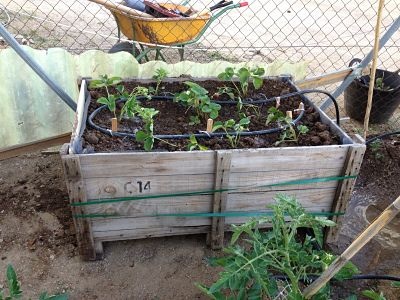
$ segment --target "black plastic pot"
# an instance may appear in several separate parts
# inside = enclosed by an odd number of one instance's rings
[[[370,116],[370,123],[383,123],[388,121],[400,104],[400,75],[396,72],[390,72],[385,70],[377,69],[375,78],[383,78],[383,85],[391,88],[388,90],[383,90],[374,88],[371,113]],[[345,91],[344,94],[345,108],[349,117],[358,121],[363,121],[365,115],[367,104],[370,76],[362,76],[362,77],[355,79]]]

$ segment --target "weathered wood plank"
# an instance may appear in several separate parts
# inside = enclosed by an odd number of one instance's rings
[[[214,151],[196,151],[192,152],[177,152],[123,153],[100,153],[96,154],[80,155],[81,160],[82,172],[84,178],[107,177],[134,176],[172,175],[182,175],[195,174],[214,173],[215,169],[214,155]]]
[[[212,211],[212,195],[196,196],[163,198],[145,200],[121,202],[98,205],[90,205],[85,208],[88,214],[117,214],[138,217],[149,216],[159,214],[183,213],[204,212],[208,212]]]
[[[30,153],[48,148],[55,146],[61,145],[70,141],[71,133],[66,133],[52,137],[44,139],[38,140],[34,142],[27,143],[0,149],[0,161],[6,159]]]
[[[218,151],[216,154],[216,169],[215,184],[214,189],[218,190],[230,187],[229,186],[229,181],[231,162],[231,152],[227,151]],[[224,233],[225,217],[212,217],[211,236],[211,245],[212,249],[221,249],[223,246]],[[215,193],[213,199],[213,213],[220,213],[225,211],[228,194],[228,192],[222,192],[220,193]]]
[[[123,229],[157,228],[168,227],[205,226],[203,225],[211,226],[211,218],[207,217],[142,217],[120,218],[112,218],[92,219],[92,226],[93,232],[107,231],[111,231]]]
[[[325,146],[286,148],[249,149],[237,150],[232,150],[231,173],[242,172],[255,172],[268,170],[272,171],[277,170],[303,170],[324,169],[337,168],[338,165],[343,164],[349,145],[345,145],[341,146]]]
[[[336,187],[329,187],[331,188],[317,189],[309,189],[285,191],[280,192],[291,196],[295,196],[297,200],[301,203],[306,210],[324,211],[329,212],[331,209],[332,202],[335,195]],[[250,211],[265,210],[266,206],[274,203],[273,199],[278,192],[276,191],[269,192],[243,193],[230,193],[228,196],[226,211]]]
[[[86,202],[85,185],[81,175],[81,169],[79,157],[75,155],[62,155],[61,157],[68,190],[70,201],[72,203],[77,203]],[[77,241],[80,255],[85,260],[95,260],[97,257],[90,220],[86,219],[78,219],[74,218],[74,223],[77,234]],[[85,211],[83,207],[72,207],[72,214],[85,214]],[[98,254],[102,257],[102,252]],[[62,151],[66,151],[64,147]]]
[[[133,176],[123,177],[89,178],[85,180],[87,189],[87,195],[88,199],[99,199],[121,197],[141,196],[148,195],[169,193],[203,191],[214,189],[214,173],[207,173],[205,174],[183,175],[178,175],[171,177],[171,175],[165,175],[159,176],[155,174],[152,176]]]
[[[97,241],[112,241],[133,239],[137,239],[155,237],[159,237],[179,235],[184,235],[195,234],[206,233],[210,231],[210,226],[198,226],[194,227],[170,227],[152,228],[130,229],[124,229],[113,231],[97,232],[92,233]]]
[[[358,175],[366,148],[366,146],[361,144],[355,144],[349,149],[345,164],[344,165],[343,176],[351,176]],[[346,211],[354,186],[356,179],[349,179],[339,183],[336,193],[335,197],[332,203],[332,211],[336,212],[341,211]],[[342,224],[343,220],[343,216],[336,216],[331,219],[338,225],[328,228],[326,234],[325,239],[327,243],[333,243],[337,241]]]

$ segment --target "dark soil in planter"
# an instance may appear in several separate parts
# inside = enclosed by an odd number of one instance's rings
[[[182,105],[168,100],[146,100],[141,102],[142,107],[152,107],[159,111],[154,120],[154,134],[191,134],[206,130],[206,125],[203,119],[203,124],[189,125],[191,116],[196,115]],[[328,126],[321,123],[319,113],[306,104],[304,116],[297,125],[306,125],[310,131],[306,134],[300,135],[297,142],[286,141],[278,145],[287,147],[294,146],[310,146],[339,144],[339,137],[331,133]],[[143,150],[143,144],[137,142],[132,138],[127,137],[123,138],[106,135],[88,126],[83,136],[85,147],[92,148],[97,152]],[[276,103],[269,103],[252,106],[244,105],[242,110],[251,120],[249,131],[261,130],[279,127],[276,123],[265,124],[269,108]],[[256,100],[282,95],[294,91],[288,84],[278,80],[265,80],[262,89],[256,90],[249,87],[249,98]],[[280,139],[280,133],[262,135],[242,136],[236,148],[258,148],[275,147],[275,142]],[[188,139],[168,139],[167,142],[156,140],[153,149],[159,151],[187,151]],[[198,138],[198,143],[205,146],[211,150],[220,149],[232,149],[231,145],[226,137],[214,137],[212,138]],[[128,133],[133,133],[138,130],[142,129],[143,123],[138,117],[133,119],[122,119],[119,123],[118,131]],[[240,118],[236,105],[223,104],[218,117],[215,121],[225,121],[231,118],[238,122]],[[108,109],[104,109],[95,116],[94,123],[105,128],[110,128],[112,115]],[[301,101],[300,95],[286,99],[282,99],[279,109],[283,112],[297,109]],[[161,84],[160,91],[174,94],[186,90],[187,86],[182,83],[175,82]],[[95,102],[100,96],[106,96],[105,89],[91,89],[92,102],[89,107],[89,114],[101,105]],[[223,83],[214,81],[197,82],[209,91],[210,96],[214,95],[219,87],[223,86]],[[138,84],[134,82],[125,82],[125,89],[130,91]],[[217,100],[230,100],[224,95]],[[123,106],[120,102],[117,111]],[[116,91],[111,87],[112,94]],[[298,117],[295,112],[293,118]],[[230,86],[229,82],[225,85]]]

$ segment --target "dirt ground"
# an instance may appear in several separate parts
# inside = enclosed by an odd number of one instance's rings
[[[67,292],[71,299],[206,299],[193,284],[197,282],[209,284],[216,280],[219,270],[207,265],[207,258],[221,253],[212,251],[206,247],[204,235],[147,239],[132,241],[105,243],[105,257],[102,261],[84,262],[78,257],[71,214],[68,205],[68,198],[63,178],[60,157],[56,154],[35,153],[16,158],[0,161],[0,283],[4,283],[4,274],[8,263],[14,266],[21,281],[25,297],[35,299],[42,290],[51,293]],[[379,150],[383,156],[377,159],[375,154],[368,150],[346,218],[345,226],[336,251],[342,251],[368,222],[372,221],[400,192],[398,181],[400,174],[400,149],[399,140],[389,140]],[[396,218],[392,223],[359,254],[353,260],[363,271],[368,273],[400,275],[400,265],[397,253],[400,246],[400,218]],[[400,298],[400,290],[390,289],[387,284],[379,285],[389,299],[395,300]],[[361,284],[354,282],[347,285],[347,290],[356,290]]]

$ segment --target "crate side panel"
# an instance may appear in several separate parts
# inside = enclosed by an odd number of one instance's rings
[[[80,155],[82,168],[82,173],[84,178],[109,177],[134,176],[172,175],[210,174],[215,172],[215,167],[214,163],[215,155],[214,151],[195,152],[165,152],[133,153],[102,153],[86,155]]]

